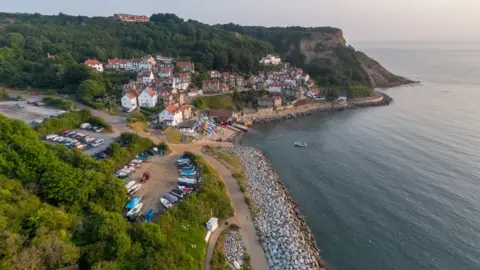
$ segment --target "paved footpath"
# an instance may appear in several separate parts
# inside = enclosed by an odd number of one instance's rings
[[[206,154],[202,155],[211,166],[217,170],[217,171],[223,179],[227,188],[236,215],[231,219],[229,219],[230,223],[235,223],[240,227],[239,231],[248,253],[250,257],[250,261],[251,267],[255,270],[267,270],[269,268],[265,253],[260,243],[257,238],[256,230],[253,222],[250,210],[245,200],[244,193],[241,191],[237,181],[232,175],[230,170],[218,160]],[[206,259],[207,270],[210,269],[210,261],[207,253],[207,261]],[[216,239],[215,241],[209,241],[209,250],[211,245],[215,246]]]

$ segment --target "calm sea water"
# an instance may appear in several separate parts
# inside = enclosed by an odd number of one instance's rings
[[[306,217],[327,262],[332,269],[480,269],[480,50],[474,47],[408,46],[389,45],[382,47],[363,46],[363,50],[394,72],[422,81],[421,85],[384,90],[395,100],[390,106],[332,113],[321,113],[276,124],[257,126],[244,139],[243,143],[264,150]],[[310,147],[301,149],[293,147],[293,141],[306,141]]]

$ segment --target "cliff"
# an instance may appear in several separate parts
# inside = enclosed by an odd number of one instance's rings
[[[348,46],[341,29],[329,27],[317,27],[313,28],[299,27],[274,27],[270,28],[253,26],[255,27],[249,27],[230,24],[219,26],[226,30],[234,31],[261,39],[271,43],[277,53],[280,53],[285,60],[292,63],[297,66],[305,68],[310,74],[319,84],[324,85],[344,87],[351,86],[368,88],[381,87],[391,87],[414,82],[404,78],[393,74],[384,68],[376,61],[370,58],[365,54],[356,50],[352,47]],[[359,96],[364,95],[360,92]]]
[[[416,83],[416,82],[400,76],[393,74],[386,69],[379,63],[373,59],[367,56],[365,53],[358,51],[357,56],[358,61],[362,64],[362,66],[368,74],[372,83],[373,87],[378,87],[382,88],[391,87],[412,83]]]

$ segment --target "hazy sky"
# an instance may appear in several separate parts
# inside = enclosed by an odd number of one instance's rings
[[[247,25],[282,26],[292,25],[311,26],[332,26],[342,28],[346,37],[350,41],[361,41],[380,40],[385,41],[410,40],[433,41],[439,40],[466,41],[480,41],[479,33],[480,27],[480,0],[290,0],[178,0],[83,0],[79,1],[67,0],[0,0],[1,12],[21,12],[49,14],[56,14],[60,12],[73,15],[104,16],[109,16],[115,13],[128,13],[146,15],[154,13],[174,13],[183,18],[193,19],[207,23],[226,23],[231,22]]]

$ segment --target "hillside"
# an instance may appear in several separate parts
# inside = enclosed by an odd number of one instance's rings
[[[324,85],[340,86],[357,85],[372,87],[389,87],[412,82],[404,78],[391,73],[374,60],[370,58],[365,54],[356,50],[352,47],[348,46],[341,29],[329,27],[273,27],[243,26],[231,24],[217,26],[225,30],[232,31],[251,36],[267,41],[273,46],[276,52],[280,54],[288,61],[297,66],[305,68],[319,84]]]
[[[87,76],[75,66],[89,58],[103,61],[116,57],[123,58],[138,57],[148,54],[159,53],[181,58],[188,58],[194,62],[197,71],[204,72],[208,70],[230,71],[249,75],[261,69],[258,60],[266,54],[275,52],[298,67],[304,67],[319,85],[340,87],[359,86],[370,88],[374,86],[390,86],[402,81],[401,77],[389,74],[379,63],[372,65],[373,61],[346,44],[341,30],[329,27],[306,28],[302,27],[273,28],[240,26],[232,24],[212,26],[191,20],[185,21],[173,14],[153,14],[149,23],[127,23],[104,17],[69,16],[62,14],[54,16],[46,16],[38,14],[20,14],[0,13],[0,83],[13,87],[32,87],[52,89],[76,88]],[[47,58],[47,54],[55,55],[55,62]]]

